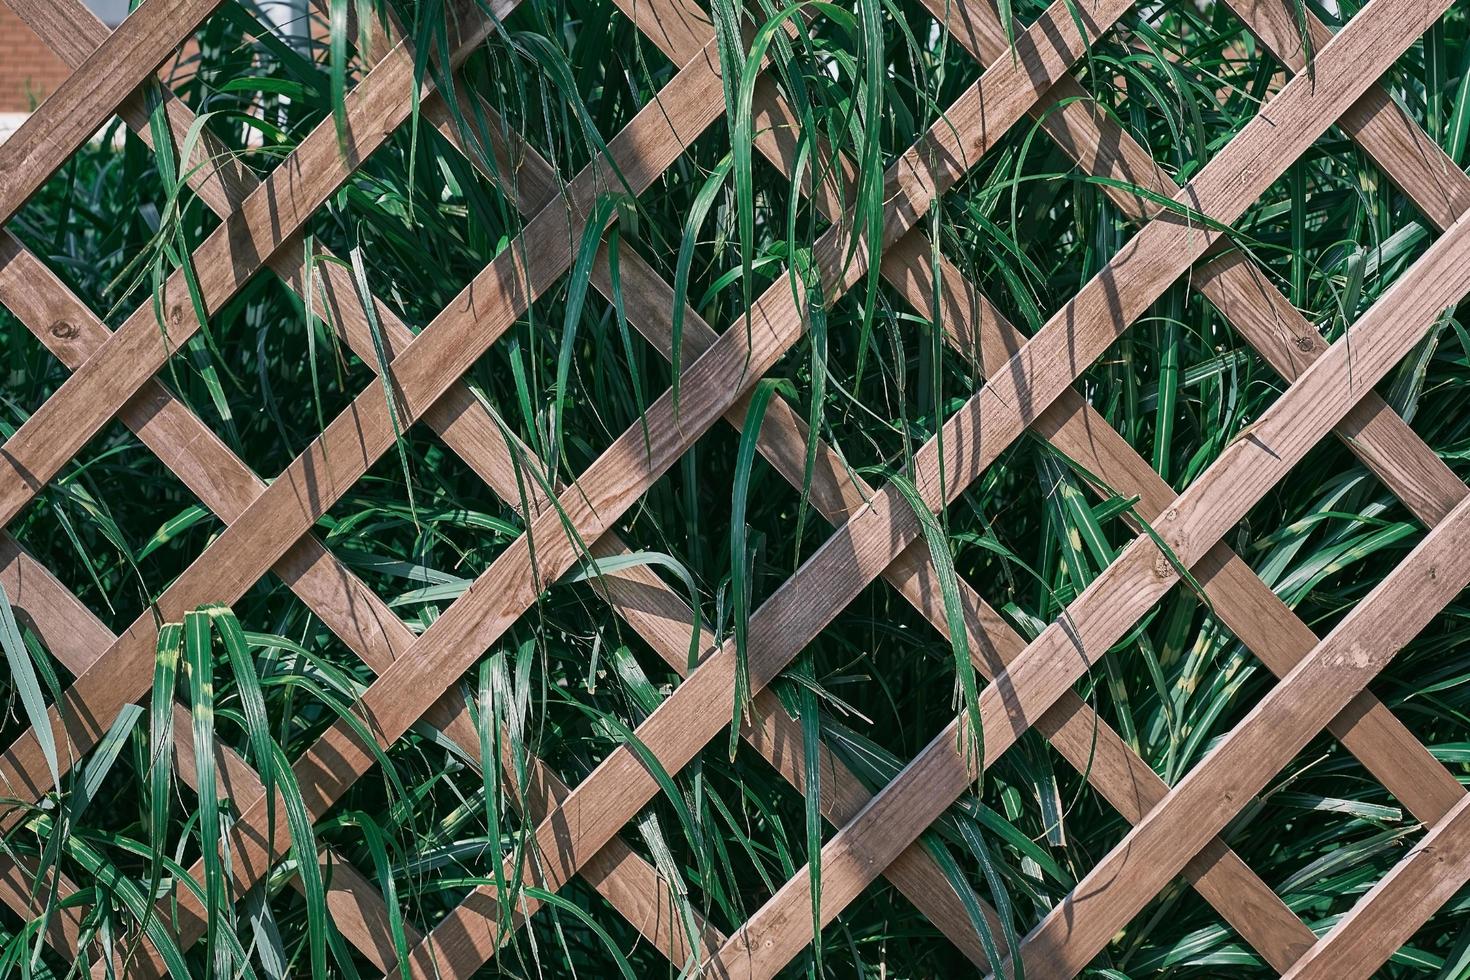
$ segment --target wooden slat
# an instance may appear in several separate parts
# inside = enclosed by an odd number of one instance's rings
[[[644,565],[603,576],[603,589],[614,610],[680,675],[688,674],[689,635],[695,620],[687,603]],[[499,172],[492,173],[476,152],[466,152],[466,157],[491,183],[500,183],[522,210],[537,210],[559,193],[554,171],[533,147],[519,138],[481,97],[459,92],[466,118],[485,118]],[[988,961],[960,897],[927,852],[917,846],[904,853],[887,872],[897,888],[979,967]],[[796,790],[805,792],[805,770],[801,730],[772,692],[764,691],[754,698],[752,722],[742,727],[742,735]],[[640,257],[632,243],[625,243],[621,252],[621,295],[627,317],[648,337],[661,337],[666,351],[671,324],[673,289]],[[819,793],[820,812],[835,826],[841,826],[872,796],[854,772],[822,742]],[[804,425],[797,431],[787,427],[796,417],[783,402],[773,406],[766,427],[797,438],[774,449],[768,436],[758,442],[764,454],[780,458],[788,475],[793,461],[804,460]],[[713,343],[717,336],[693,308],[685,307],[686,354],[691,361]],[[813,499],[841,493],[853,484],[836,485],[841,466],[825,466],[813,476]],[[592,269],[592,284],[612,302],[613,294],[606,246],[598,253]],[[461,137],[452,115],[441,104],[425,114],[450,141],[458,145]],[[615,532],[608,532],[592,547],[593,554],[603,557],[629,553]],[[748,405],[748,395],[726,412],[725,418],[740,427]],[[514,474],[507,469],[494,489],[514,501]],[[538,514],[549,504],[537,481],[532,480],[531,507]],[[713,648],[716,638],[701,626],[699,649]],[[832,459],[831,449],[819,443],[824,463]],[[533,459],[528,451],[521,451],[522,459]]]
[[[277,481],[214,543],[212,556],[196,562],[159,600],[163,617],[175,617],[207,598],[234,601],[265,568],[255,562],[268,562],[292,536],[286,529],[294,525],[303,534],[321,511],[333,503],[367,465],[366,433],[375,431],[379,455],[392,443],[392,427],[380,392],[370,390],[333,423],[333,427]],[[420,397],[410,401],[409,418],[417,418],[459,373],[445,370],[443,350],[447,346],[459,357],[474,358],[462,334],[479,332],[490,317],[477,304],[493,305],[494,315],[507,325],[519,310],[501,301],[509,290],[524,303],[519,288],[528,281],[524,268],[505,278],[498,273],[515,269],[522,253],[520,249],[491,268],[466,291],[464,302],[451,308],[443,319],[453,322],[460,338],[435,325],[425,330],[393,365],[413,365],[412,373],[397,375],[403,391]],[[146,663],[157,632],[153,613],[136,622],[94,669],[83,674],[66,694],[68,730],[74,744],[84,748],[96,739],[104,715],[113,716],[125,700],[139,695],[139,663]],[[677,115],[657,106],[642,114],[623,141],[613,140],[613,153],[625,155],[622,171],[631,181],[649,181],[658,173],[648,140],[640,139],[640,129],[668,133],[660,152],[673,155],[683,143],[669,121]],[[537,257],[540,278],[547,283],[569,263],[569,214],[556,205],[531,224],[533,244],[524,251]],[[26,735],[6,754],[4,774],[17,789],[36,778],[45,779],[44,768],[26,764],[24,757],[35,749],[34,738]],[[709,62],[702,61],[677,77],[671,94],[694,94],[700,85],[718,90],[718,76]],[[239,565],[240,553],[231,554],[232,536],[255,540],[247,570]],[[260,843],[237,856],[237,874],[247,865],[259,871]],[[593,170],[572,185],[584,202],[601,175]],[[684,100],[706,119],[715,113],[707,96]],[[493,341],[494,331],[476,336],[482,347]],[[643,155],[637,161],[625,158],[634,147]],[[295,518],[275,520],[281,511]],[[344,475],[344,468],[356,468],[353,476]],[[196,908],[185,909],[201,919]],[[486,292],[485,283],[499,286]]]
[[[0,579],[18,615],[35,631],[50,652],[73,674],[87,668],[115,638],[103,623],[75,596],[7,534],[0,532]],[[383,904],[372,885],[359,891],[360,875],[341,873],[347,863],[327,850],[323,859],[333,864],[335,875],[328,888],[328,903],[343,934],[376,964],[390,964],[394,958],[390,935],[381,928]],[[217,750],[218,788],[225,797],[240,798],[262,792],[261,782],[242,757],[223,744]],[[175,767],[186,786],[197,787],[191,716],[183,706],[175,705]],[[85,908],[61,909],[49,929],[62,928],[62,934],[51,938],[63,957],[78,953],[76,927]],[[6,863],[0,873],[7,902],[23,914],[28,902],[18,907],[12,902],[19,881],[31,882],[34,871]],[[134,960],[130,975],[164,976],[157,958]],[[74,885],[62,888],[63,895],[76,891]]]
[[[1156,528],[1165,543],[1202,583],[1213,579],[1219,552],[1203,553],[1351,408],[1355,391],[1365,390],[1402,357],[1442,309],[1470,289],[1470,219],[1463,219],[1390,289],[1352,329],[1352,342],[1340,341],[1268,410],[1245,437],[1237,441],[1166,510]],[[1042,633],[981,698],[986,767],[990,765],[1178,580],[1176,569],[1147,535],[1140,536],[1071,605],[1064,616]],[[975,767],[959,748],[968,729],[963,717],[946,728],[856,819],[830,841],[823,851],[823,915],[834,914],[855,896],[887,858],[974,783]],[[804,878],[797,876],[732,939],[720,961],[729,971],[766,976],[776,958],[772,936],[809,940],[809,921],[792,913],[803,901]],[[964,478],[964,467],[946,467],[947,479]],[[1317,81],[1320,88],[1328,51],[1324,51]],[[752,936],[761,936],[758,948],[748,945]]]
[[[933,144],[969,127],[949,121],[974,119],[982,136],[992,139],[1027,106],[1021,98],[1006,95],[1018,85],[1029,93],[1065,69],[1067,57],[1079,57],[1083,46],[1075,34],[1076,22],[1058,5],[1034,31],[1048,39],[1048,47],[1041,50],[1031,38],[1018,45],[1034,55],[998,65],[958,101],[939,133],[904,157],[894,168],[895,206],[886,229],[889,236],[901,233],[958,174],[953,162],[958,146],[942,160],[933,160]],[[666,394],[645,414],[650,435],[646,443],[640,426],[633,427],[579,482],[577,494],[562,499],[565,514],[547,515],[534,537],[554,536],[553,549],[539,542],[535,558],[544,579],[553,578],[576,557],[560,526],[563,520],[585,537],[602,529],[601,522],[620,512],[668,465],[729,401],[687,397],[674,427],[670,400]],[[784,283],[777,283],[752,312],[754,349],[746,351],[741,331],[730,331],[687,371],[684,391],[705,394],[717,379],[741,378],[746,387],[790,345],[800,324],[798,304]],[[528,601],[506,593],[527,588],[517,570],[530,556],[518,553],[523,542],[516,542],[465,595],[470,598],[483,585],[482,601],[497,614],[495,621],[474,610],[471,623],[454,623],[453,648],[480,649],[513,619],[506,615]],[[383,690],[377,703],[373,689],[366,695],[378,730],[391,739],[395,727],[417,709],[413,701],[446,672],[438,655],[414,660],[418,668]],[[567,842],[558,832],[559,819],[543,824],[543,864],[527,873],[541,872],[552,888],[561,885],[585,856],[568,854]],[[494,950],[492,922],[474,917],[479,941],[462,942],[456,937],[438,949],[433,961],[467,970]],[[363,766],[371,757],[342,729],[324,736],[323,756]],[[619,750],[612,765],[630,768],[621,784],[624,790],[646,791],[651,781],[629,751]],[[841,268],[840,227],[818,246],[828,269]],[[622,462],[633,470],[620,475],[620,485],[609,492],[602,484],[605,466]],[[681,690],[713,680],[712,662],[696,672]],[[447,629],[462,606],[447,612],[434,626]],[[439,930],[458,929],[458,920],[452,916]],[[983,92],[999,89],[995,102],[984,101]],[[828,291],[830,296],[840,294],[843,278]],[[1119,5],[1108,10],[1114,18],[1126,8]],[[608,781],[606,767],[593,777]],[[717,670],[729,659],[721,653]],[[322,782],[338,779],[322,772]],[[553,856],[561,866],[548,869]],[[1071,32],[1072,43],[1060,42]]]
[[[1173,791],[1069,690],[1070,682],[1177,581],[1174,566],[1142,535],[1029,647],[967,586],[962,594],[974,665],[997,680],[982,696],[988,764],[1033,723],[1076,765],[1086,744],[1098,788],[1136,827],[1022,947],[1035,976],[1070,976],[1181,869],[1276,968],[1314,976],[1368,975],[1470,876],[1470,827],[1465,790],[1363,686],[1469,579],[1470,493],[1371,389],[1444,307],[1470,290],[1470,182],[1372,80],[1450,0],[1375,0],[1336,37],[1309,13],[1308,26],[1322,47],[1311,79],[1295,79],[1182,191],[1065,72],[1086,44],[1126,9],[1125,0],[1097,0],[1081,11],[1061,0],[1019,40],[1008,69],[997,62],[887,174],[883,274],[955,344],[970,342],[989,381],[918,455],[919,493],[932,509],[955,497],[1028,426],[1124,492],[1131,490],[1219,607],[1220,618],[1284,681]],[[780,282],[753,309],[754,330],[717,337],[691,313],[682,410],[675,419],[667,392],[639,425],[622,436],[557,504],[535,493],[526,533],[420,638],[351,576],[309,535],[310,526],[391,444],[390,420],[378,389],[363,393],[269,490],[151,377],[170,353],[142,309],[114,337],[9,236],[0,237],[0,297],[78,373],[0,449],[0,518],[10,518],[116,413],[231,527],[162,597],[164,614],[241,594],[272,565],[379,674],[363,701],[383,746],[423,715],[471,740],[462,703],[434,698],[579,555],[562,522],[590,540],[602,533],[720,416],[742,425],[747,389],[800,335],[803,301]],[[1088,170],[1147,185],[1228,224],[1335,118],[1445,234],[1353,328],[1352,351],[1328,346],[1242,254],[1224,254],[1200,268],[1195,284],[1290,383],[1289,391],[1178,498],[1070,386],[1077,375],[1187,266],[1221,238],[1111,187],[1108,192],[1145,229],[1031,341],[1025,341],[946,260],[939,265],[944,296],[933,309],[931,251],[914,223],[1024,111]],[[1319,942],[1214,835],[1325,724],[1431,829],[1415,850]],[[1336,434],[1432,530],[1422,545],[1322,642],[1218,538],[1335,424]],[[426,420],[512,506],[514,467],[529,455],[495,426],[457,377],[565,269],[605,170],[599,161],[562,192],[547,179],[522,237],[418,337],[390,313],[391,374],[407,417]],[[300,290],[295,229],[407,113],[411,57],[391,29],[370,51],[373,68],[350,98],[353,152],[333,159],[323,124],[262,187],[238,164],[206,165],[194,182],[226,223],[195,255],[210,266],[207,305],[216,309],[265,263]],[[820,440],[814,503],[840,530],[751,619],[751,678],[758,689],[880,572],[939,628],[947,626],[915,519],[893,489],[861,485]],[[938,868],[910,843],[976,774],[959,753],[965,719],[958,720],[875,798],[823,747],[823,813],[843,827],[823,851],[825,921],[884,870],[976,960],[974,937]],[[65,86],[14,151],[0,149],[0,221],[11,215],[112,108],[139,126],[146,41],[192,32],[205,0],[178,0],[187,13],[167,23],[149,0],[120,40],[69,29],[64,1],[14,0],[91,77],[107,79],[95,103]],[[617,751],[571,794],[543,769],[529,811],[541,815],[539,882],[555,889],[579,869],[678,963],[654,870],[636,857],[603,873],[621,844],[615,833],[657,789],[626,749]],[[612,144],[623,175],[645,188],[722,109],[708,23],[682,0],[655,0],[628,13],[682,68],[671,85]],[[121,637],[96,636],[63,703],[72,765],[138,687],[157,627],[143,618]],[[674,771],[728,721],[733,650],[715,649],[637,734]],[[811,938],[804,870],[715,954],[713,972],[770,976]],[[693,615],[685,602],[644,567],[599,585],[616,610],[680,672]],[[418,975],[466,975],[499,941],[493,889],[480,888],[415,949]],[[372,754],[338,724],[297,761],[297,775],[317,816],[372,764]],[[334,910],[376,966],[388,970],[384,909],[370,882],[339,867]],[[236,755],[221,773],[246,811],[234,834],[243,887],[269,867],[259,780]],[[637,254],[625,253],[623,274],[631,320],[667,355],[670,288]],[[802,786],[800,730],[765,690],[745,736],[795,785]],[[1293,14],[1282,0],[1226,0],[1293,72],[1303,67]],[[840,220],[815,249],[830,300],[868,273],[867,251]],[[759,448],[788,479],[800,478],[809,433],[779,398],[766,416]],[[982,60],[1000,55],[1005,32],[988,6],[961,0],[934,10]],[[329,262],[327,301],[354,350],[372,342],[354,286]],[[67,615],[76,598],[15,547],[0,576],[31,565],[29,598],[48,620]],[[47,782],[30,732],[0,758],[0,778],[35,798]],[[198,329],[175,281],[165,299],[174,343]],[[27,909],[25,867],[0,867],[0,898]],[[757,145],[775,163],[790,159],[789,130],[763,129]],[[759,112],[792,123],[774,85],[757,85]],[[181,938],[197,938],[203,911],[186,895]],[[809,188],[819,207],[841,214],[840,186]],[[454,39],[459,58],[487,29],[478,16]],[[75,944],[77,916],[54,920],[51,941]],[[193,114],[168,94],[169,119],[183,132]],[[97,64],[102,50],[127,60],[114,79]],[[608,532],[593,553],[627,553]],[[179,767],[192,780],[192,751],[181,741]],[[605,252],[592,278],[608,292]]]
[[[328,428],[174,584],[159,600],[159,612],[167,619],[211,597],[233,600],[262,575],[280,553],[315,522],[392,442],[393,427],[381,391],[374,385],[338,416]],[[471,284],[454,303],[389,364],[405,403],[402,416],[415,421],[529,302],[521,287],[527,283],[547,285],[570,264],[570,217],[562,206],[550,206],[528,225],[524,247],[508,250]],[[124,666],[129,655],[149,659],[156,629],[154,612],[142,616],[120,639],[119,645],[97,664],[102,674],[89,672],[78,679],[67,699],[71,732],[57,731],[82,749],[90,747],[123,702],[121,694],[136,687],[136,679],[119,687],[118,679],[138,676]],[[674,95],[697,106],[703,116],[713,115],[706,99],[682,97],[706,95],[719,84],[712,63],[702,61],[676,78]],[[34,740],[23,739],[0,768],[14,790],[19,791],[33,778],[47,779],[45,772],[23,775],[30,766],[15,764],[18,754],[35,750]],[[667,129],[673,114],[658,108],[639,117],[670,134],[662,146],[665,155],[672,154],[680,135]],[[601,175],[590,171],[573,185],[585,202]],[[650,170],[626,159],[622,171],[632,181],[653,179]],[[109,339],[66,384],[103,359],[113,344]],[[635,133],[620,146],[626,156],[633,141],[640,152],[651,148]],[[534,256],[535,270],[524,268],[522,255]]]
[[[229,300],[277,249],[300,245],[295,233],[333,190],[410,115],[414,99],[412,53],[400,43],[345,98],[352,139],[345,153],[340,149],[334,120],[325,118],[244,202],[194,253],[193,262],[205,309],[212,312]],[[89,361],[78,369],[0,448],[0,524],[6,524],[164,363],[200,327],[181,270],[166,281],[161,304],[168,330],[161,330],[152,304],[144,303]],[[476,15],[455,39],[454,58],[463,58],[490,29],[488,16]],[[507,13],[513,0],[499,0],[492,12]]]
[[[266,486],[193,415],[156,382],[150,382],[143,393],[124,407],[121,418],[168,466],[183,477],[205,505],[229,524]],[[413,642],[413,635],[374,592],[310,535],[283,558],[276,570],[292,589],[367,664],[379,670]],[[11,309],[70,367],[102,343],[108,331],[76,298],[60,306],[69,293],[39,262],[24,252],[5,264],[0,276],[23,275],[28,284],[48,287],[28,294],[53,298],[46,308],[12,305]],[[593,874],[602,881],[608,898],[656,945],[681,963],[689,954],[681,929],[670,931],[667,911],[658,910],[663,890],[656,871],[618,840]],[[388,933],[368,926],[368,922],[386,922],[381,898],[372,888],[352,898],[360,923],[344,917],[338,921],[350,942],[386,963],[382,944],[392,942]],[[478,735],[457,693],[449,695],[429,713],[428,719],[473,758],[477,751]],[[62,661],[74,675],[90,668],[115,639],[96,623],[89,643],[60,648],[77,654]],[[263,786],[238,757],[231,756],[239,773],[224,794],[241,803],[262,796]],[[58,590],[61,585],[32,573],[23,583],[32,602],[40,581]],[[263,840],[266,830],[237,822],[231,827],[236,839],[248,832]],[[193,753],[181,750],[177,760],[187,779],[192,780]],[[549,770],[537,777],[548,782],[554,795],[567,790]],[[62,622],[88,611],[73,599]],[[62,336],[41,326],[59,322],[73,326]],[[186,712],[177,737],[188,740],[191,730]],[[42,631],[54,653],[57,630]],[[285,826],[275,828],[283,844],[291,840]],[[342,883],[336,884],[332,901],[341,902]],[[533,755],[530,764],[539,771],[545,765]],[[346,863],[337,858],[330,862],[337,868]]]
[[[1232,251],[1202,267],[1189,279],[1288,382],[1327,348],[1319,333],[1243,253]],[[1419,518],[1431,527],[1469,492],[1447,466],[1376,393],[1369,392],[1356,412],[1333,432]],[[1366,713],[1334,723],[1333,730],[1375,776],[1423,822],[1435,823],[1465,795],[1462,786],[1371,694]],[[1063,79],[1031,114],[1059,147],[1094,173],[1171,197],[1180,190],[1133,137],[1070,77]],[[1277,676],[1283,676],[1316,642],[1316,638],[1239,559],[1231,558],[1209,594],[1218,615]],[[1096,445],[1113,439],[1098,418],[1061,449],[1120,492],[1141,494],[1151,521],[1175,495],[1121,439],[1115,448]],[[937,17],[947,16],[953,35],[979,59],[1002,56],[1008,44],[999,18],[989,6],[969,0],[925,0]],[[1415,150],[1421,165],[1407,166],[1394,148],[1417,142],[1407,134],[1386,144],[1379,130],[1369,127],[1364,141],[1410,184],[1423,182],[1423,160],[1438,169],[1452,164],[1438,147]],[[991,309],[981,321],[1006,335],[986,345],[987,332],[979,334],[983,375],[988,350],[995,365],[1023,342],[1019,332],[1003,329],[1004,319]],[[946,308],[959,314],[976,304],[989,306],[957,273],[945,276]],[[1118,185],[1103,188],[1125,215],[1143,220],[1158,214],[1158,207]],[[931,316],[931,290],[927,266],[916,260],[920,275],[906,280],[906,295]],[[1376,84],[1346,114],[1360,119],[1381,101]],[[1040,431],[1060,431],[1059,405],[1035,427]],[[1418,130],[1396,113],[1382,125],[1395,133]],[[1458,175],[1470,204],[1470,177],[1455,171]]]
[[[1431,223],[1442,232],[1470,207],[1470,177],[1414,122],[1381,85],[1375,84],[1338,121],[1338,126],[1366,151],[1372,160],[1409,197]],[[1302,15],[1315,48],[1320,49],[1333,34],[1309,8],[1298,8],[1287,0],[1226,0],[1227,5],[1292,73],[1303,71],[1306,61],[1298,15]]]
[[[1164,795],[1168,787],[1083,701],[1069,694],[1039,725],[1061,752],[1132,823]],[[1188,871],[1192,880],[1272,965],[1284,970],[1316,937],[1223,843]],[[1175,494],[1079,397],[1064,398],[1073,426],[1061,421],[1060,448],[1104,477],[1122,493],[1142,492],[1145,517],[1153,517]],[[1025,646],[1020,636],[966,584],[961,584],[972,662],[989,679]],[[947,294],[964,293],[940,318],[950,343],[964,355],[973,355],[977,311],[995,325],[1011,351],[1025,339],[976,293],[947,260],[941,259]],[[820,439],[811,493],[814,506],[836,525],[842,522],[875,492],[850,474],[850,469]],[[803,485],[806,427],[779,397],[772,401],[758,446],[769,461],[797,488]],[[885,575],[943,634],[949,629],[925,546],[915,543],[885,571]],[[928,317],[931,294],[928,279],[932,251],[917,228],[888,250],[883,273]],[[665,324],[639,315],[643,287],[656,294],[653,306],[667,310],[674,295],[634,254],[625,253],[622,277],[629,318],[667,357],[670,341]],[[762,115],[758,145],[779,168],[789,171],[791,118],[787,114],[772,128],[764,116],[775,90],[763,86],[755,101]],[[670,3],[627,3],[624,9],[640,27],[651,21],[657,42],[656,24],[678,18]],[[691,309],[686,311],[685,355],[689,360],[699,356],[713,338],[699,339],[703,323]],[[1265,620],[1268,634],[1282,617],[1298,626],[1289,636],[1307,635],[1301,653],[1310,649],[1317,639],[1277,600]],[[511,159],[534,159],[535,150],[519,146],[511,150],[496,146],[503,165]],[[724,416],[737,427],[743,424],[748,399],[742,398]],[[485,111],[493,134],[497,129],[494,111],[483,104],[463,106],[467,118]],[[607,290],[605,256],[599,256],[593,282]],[[981,337],[981,353],[995,353],[996,330]],[[900,864],[924,852],[913,845],[900,856]],[[1108,453],[1133,462],[1119,472]],[[666,45],[663,52],[678,60],[686,52]],[[1251,579],[1271,601],[1276,597],[1251,575]],[[440,120],[441,131],[455,135],[447,120]],[[829,199],[817,196],[831,218]],[[709,31],[690,43],[708,42]]]
[[[1180,189],[1139,142],[1073,78],[1063,78],[1031,114],[1055,144],[1089,172],[1120,182],[1101,189],[1127,218],[1149,221],[1161,208],[1128,188],[1136,185],[1164,197],[1175,197]],[[1244,254],[1233,251],[1206,267],[1190,284],[1208,298],[1283,377],[1290,381],[1327,346],[1318,333]],[[1451,470],[1429,449],[1377,394],[1368,396],[1372,423],[1335,433],[1411,511],[1430,527],[1467,492]],[[1382,107],[1394,105],[1376,84],[1343,115],[1362,124],[1357,129],[1361,142],[1404,185],[1424,188],[1427,172],[1445,171],[1455,199],[1470,207],[1470,178],[1395,108],[1391,113]],[[954,36],[984,64],[1006,51],[1006,34],[996,13],[980,0],[924,0],[932,12],[950,27]],[[1324,26],[1320,44],[1331,39]]]

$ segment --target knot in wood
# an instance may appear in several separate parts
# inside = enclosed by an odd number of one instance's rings
[[[77,337],[81,329],[74,323],[68,320],[61,319],[52,323],[49,327],[49,333],[55,338],[61,340],[71,340]]]

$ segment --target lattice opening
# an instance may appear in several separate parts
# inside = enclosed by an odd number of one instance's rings
[[[91,573],[65,583],[101,621],[115,630],[123,628],[142,612],[223,528],[221,522],[199,502],[195,494],[122,424],[113,423],[88,444],[73,466],[58,477],[12,524],[13,535],[47,567],[71,567],[83,561]],[[146,492],[119,494],[108,489],[118,485],[133,485]],[[122,529],[150,525],[152,533],[139,537]]]
[[[427,622],[461,593],[520,532],[523,525],[515,511],[519,500],[500,501],[475,472],[420,423],[403,436],[408,469],[396,450],[386,455],[336,504],[319,525],[329,548],[347,565],[355,570],[400,617]]]
[[[1348,910],[1359,896],[1396,864],[1424,833],[1413,816],[1337,741],[1326,734],[1317,738],[1272,781],[1272,785],[1238,817],[1232,827],[1232,839],[1249,840],[1243,829],[1256,821],[1270,821],[1304,845],[1286,862],[1269,848],[1242,843],[1251,864],[1310,925],[1327,925]]]

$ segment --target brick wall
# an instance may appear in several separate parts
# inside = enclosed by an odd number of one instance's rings
[[[69,70],[42,42],[9,7],[4,0],[0,0],[0,113],[25,112],[30,110],[68,76]]]

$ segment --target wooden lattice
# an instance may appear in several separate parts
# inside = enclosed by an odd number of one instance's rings
[[[931,510],[951,501],[1028,428],[1125,495],[1205,590],[1217,615],[1281,681],[1177,786],[1169,787],[1072,689],[1074,681],[1180,580],[1177,565],[1143,532],[1053,625],[1028,644],[974,591],[961,585],[973,666],[991,681],[981,699],[986,767],[1034,725],[1134,827],[1016,949],[1031,977],[1072,976],[1180,873],[1279,973],[1329,978],[1369,975],[1470,878],[1470,796],[1365,686],[1470,580],[1470,491],[1371,389],[1470,288],[1470,181],[1374,82],[1449,6],[1452,0],[1374,0],[1336,35],[1307,14],[1318,47],[1312,71],[1293,78],[1183,189],[1069,77],[1070,68],[1134,0],[1059,0],[1013,40],[987,0],[925,0],[986,72],[888,172],[881,276],[973,363],[984,384],[917,455],[915,486]],[[494,423],[459,378],[564,273],[610,169],[601,159],[564,186],[531,147],[511,140],[495,147],[502,186],[528,219],[520,238],[418,335],[379,303],[402,417],[426,422],[511,507],[532,491],[526,531],[420,636],[312,535],[312,526],[395,441],[382,387],[374,383],[268,486],[153,377],[199,325],[178,275],[166,288],[167,341],[147,304],[113,333],[9,232],[0,237],[0,299],[74,374],[2,447],[0,522],[10,522],[106,422],[119,417],[228,527],[134,625],[116,637],[9,535],[0,540],[0,581],[77,679],[51,714],[64,768],[97,743],[123,706],[147,695],[159,625],[205,602],[232,602],[272,570],[377,674],[360,708],[384,748],[425,717],[474,754],[479,739],[453,682],[580,557],[565,521],[603,557],[627,550],[610,528],[719,417],[742,426],[748,390],[800,337],[804,308],[784,277],[754,304],[751,330],[716,331],[686,310],[681,405],[666,393],[580,477],[555,506],[514,472],[535,458]],[[1116,179],[1112,201],[1144,227],[1062,310],[1027,340],[942,256],[936,310],[933,253],[917,221],[1026,113],[1088,172]],[[1332,124],[1342,127],[1443,234],[1338,343],[1329,346],[1241,251],[1209,255],[1223,234],[1121,188],[1138,184],[1228,225]],[[1277,402],[1180,495],[1078,394],[1072,383],[1171,284],[1193,267],[1191,281],[1290,385]],[[808,875],[802,869],[731,937],[703,922],[698,950],[671,915],[660,876],[617,835],[660,790],[634,752],[620,748],[571,789],[540,761],[525,809],[540,844],[519,871],[549,891],[580,874],[676,965],[696,958],[710,974],[771,977],[813,940]],[[1317,937],[1217,835],[1310,739],[1326,728],[1428,829],[1422,840],[1326,934]],[[1326,637],[1316,637],[1221,539],[1328,432],[1335,434],[1430,530],[1419,546]],[[821,444],[810,497],[837,532],[752,616],[749,643],[755,714],[742,735],[799,790],[804,784],[801,730],[764,686],[869,583],[881,575],[942,632],[948,623],[918,521],[897,488],[865,486]],[[413,54],[388,25],[368,71],[347,98],[348,154],[327,119],[263,183],[203,139],[190,184],[223,221],[194,255],[208,309],[218,310],[264,265],[303,295],[302,224],[413,111]],[[140,87],[219,0],[147,0],[111,35],[77,0],[9,0],[75,73],[0,150],[1,224],[113,113],[150,140]],[[881,873],[981,968],[987,963],[960,896],[916,840],[978,776],[958,718],[876,796],[824,745],[821,810],[838,830],[822,850],[822,919],[831,920]],[[679,771],[731,721],[735,650],[704,633],[700,665],[687,669],[691,608],[644,566],[612,573],[599,585],[614,611],[687,679],[636,731],[667,771]],[[713,31],[694,0],[619,0],[619,7],[680,70],[608,146],[621,181],[642,192],[725,110]],[[493,887],[481,887],[427,935],[411,933],[417,975],[463,977],[480,968],[502,941]],[[227,755],[220,778],[242,811],[229,841],[238,888],[256,884],[289,844],[281,811],[270,842],[262,783],[239,756]],[[397,973],[383,898],[351,865],[329,853],[331,911],[343,935],[383,971]],[[294,764],[309,809],[318,818],[374,763],[374,753],[340,722]],[[673,289],[625,245],[619,273],[628,319],[668,358]],[[814,203],[836,222],[815,251],[829,301],[868,275],[833,188],[819,187]],[[1296,9],[1286,0],[1227,0],[1289,74],[1305,67]],[[376,364],[369,318],[342,266],[323,262],[324,297],[308,297],[367,364]],[[803,483],[808,433],[794,409],[777,398],[760,431],[760,452],[796,487]],[[795,118],[773,83],[756,86],[757,148],[783,173],[793,168]],[[0,759],[7,795],[35,800],[53,788],[39,741],[27,732]],[[31,868],[6,861],[0,898],[32,916]],[[467,4],[450,43],[462,57],[491,29],[484,12]],[[75,953],[83,911],[60,908],[47,940]],[[202,936],[205,909],[180,894],[179,943]],[[425,92],[422,110],[452,142],[460,138],[441,96]],[[181,774],[194,779],[186,713],[176,727]],[[169,119],[182,139],[195,117],[169,94]],[[593,268],[593,285],[610,293],[606,253]]]

